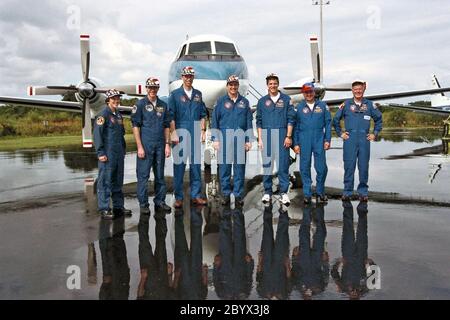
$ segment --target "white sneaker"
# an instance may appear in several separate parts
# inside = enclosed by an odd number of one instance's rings
[[[281,196],[281,201],[283,205],[288,206],[290,205],[290,201],[289,196],[285,193],[284,192]]]
[[[268,194],[264,194],[264,196],[262,198],[262,202],[265,203],[269,203],[271,200],[271,196]]]

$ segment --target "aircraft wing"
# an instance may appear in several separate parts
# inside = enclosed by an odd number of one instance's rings
[[[0,105],[4,105],[25,106],[62,111],[82,113],[82,105],[77,102],[59,101],[45,100],[41,100],[25,98],[11,97],[0,96]]]
[[[131,117],[131,112],[133,108],[134,107],[124,106],[120,106],[119,109],[121,115],[128,118]]]
[[[406,109],[404,110],[416,111],[424,113],[436,114],[441,115],[450,115],[450,110],[445,110],[438,108],[437,108],[422,106],[403,105],[399,104],[390,104],[386,106],[392,108]]]
[[[445,88],[441,88],[421,90],[401,92],[387,93],[380,94],[374,95],[368,95],[364,97],[368,99],[374,101],[388,100],[409,97],[434,94],[446,92],[450,92],[450,86]],[[338,105],[350,98],[342,98],[338,99],[326,99],[324,100],[329,106]]]

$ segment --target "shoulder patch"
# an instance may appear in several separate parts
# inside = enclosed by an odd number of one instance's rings
[[[340,111],[341,110],[344,108],[345,104],[345,102],[343,102],[339,107]]]
[[[105,118],[103,116],[99,116],[96,121],[97,125],[101,126],[104,125],[105,121]]]
[[[137,112],[137,107],[135,104],[132,109],[131,113],[134,114]]]

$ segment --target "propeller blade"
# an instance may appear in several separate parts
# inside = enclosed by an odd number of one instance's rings
[[[29,96],[40,95],[63,95],[68,93],[75,92],[78,90],[75,86],[41,86],[35,87],[30,85],[27,89],[27,93]]]
[[[90,63],[90,36],[88,35],[80,35],[80,39],[81,59],[83,78],[83,79],[86,83],[89,79]]]
[[[82,113],[82,122],[83,130],[82,128],[83,146],[85,148],[90,148],[93,146],[92,133],[91,113],[90,108],[90,103],[89,99],[85,99],[83,104]]]
[[[141,95],[145,94],[142,85],[120,85],[116,86],[112,86],[99,88],[94,88],[95,92],[100,93],[104,93],[109,90],[111,89],[115,89],[119,91],[124,94],[133,95]]]
[[[340,83],[342,84],[337,84],[328,86],[327,85],[325,89],[328,91],[351,91],[352,89],[352,84],[350,83]]]
[[[320,68],[321,64],[318,41],[317,37],[312,37],[310,38],[311,56],[313,74],[315,81],[316,82],[320,83],[322,79],[321,78],[321,70]]]

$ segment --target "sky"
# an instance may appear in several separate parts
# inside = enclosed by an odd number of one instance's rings
[[[170,0],[138,1],[79,1],[25,0],[21,1],[1,0],[0,8],[0,96],[26,96],[27,85],[60,85],[77,84],[81,79],[79,34],[91,34],[91,76],[100,79],[106,84],[141,84],[150,75],[159,77],[162,82],[160,94],[167,95],[169,67],[181,43],[189,36],[211,33],[227,36],[236,42],[248,66],[251,83],[259,90],[265,92],[265,75],[275,71],[280,77],[281,85],[287,85],[296,80],[312,76],[308,37],[320,34],[319,9],[310,0],[246,1],[213,1],[203,0],[181,1]],[[435,73],[443,86],[450,86],[450,47],[447,43],[450,27],[450,1],[331,0],[329,5],[323,6],[324,26],[324,84],[348,82],[358,77],[368,81],[368,94],[431,88],[431,76]]]

